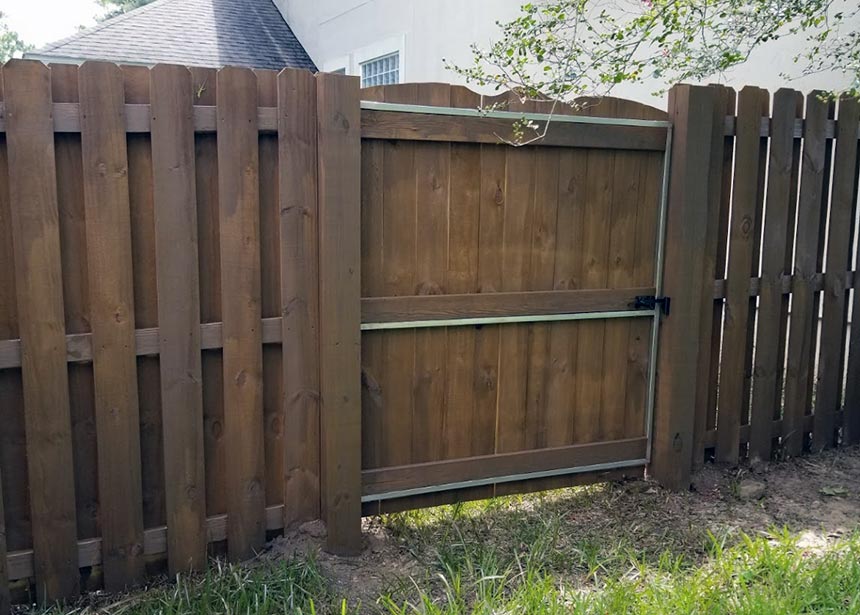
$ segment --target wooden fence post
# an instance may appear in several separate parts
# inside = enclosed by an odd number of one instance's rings
[[[321,438],[322,510],[328,529],[327,549],[336,554],[358,553],[361,547],[361,400],[360,373],[360,119],[359,82],[357,78],[320,73],[317,78],[319,235],[319,335]]]
[[[669,116],[673,126],[672,154],[670,166],[663,288],[664,294],[672,298],[672,313],[661,325],[658,358],[658,376],[650,473],[669,489],[687,489],[692,467],[694,419],[697,384],[697,363],[700,346],[699,332],[702,310],[703,284],[707,284],[705,266],[705,241],[708,231],[709,180],[712,163],[722,165],[722,160],[712,160],[713,112],[717,97],[716,89],[703,86],[676,85],[669,93]]]
[[[10,611],[10,598],[7,565],[7,554],[6,539],[5,518],[3,500],[2,477],[0,475],[0,615],[7,615]]]

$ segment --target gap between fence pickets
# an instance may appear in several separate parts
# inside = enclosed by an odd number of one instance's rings
[[[92,345],[90,332],[66,335],[67,351],[67,361],[71,363],[84,363],[92,360]],[[136,345],[135,352],[137,356],[155,356],[159,354],[158,328],[137,329],[135,336]],[[13,369],[21,366],[21,339],[10,340],[0,340],[0,369]],[[207,350],[222,348],[222,322],[201,323],[201,350]],[[262,344],[279,344],[282,340],[282,317],[272,317],[262,319]],[[725,280],[719,279],[714,281],[714,300],[725,298]],[[819,273],[812,278],[812,287],[815,292],[823,290],[825,274]],[[793,276],[784,275],[782,279],[782,291],[785,295],[791,292]],[[750,296],[758,296],[761,283],[761,278],[751,278],[750,289]],[[847,272],[845,278],[846,290],[853,288],[857,272]]]
[[[54,131],[64,133],[80,132],[80,103],[53,103]],[[125,110],[127,133],[149,133],[151,124],[151,110],[149,104],[125,104]],[[194,105],[194,131],[200,133],[211,133],[217,131],[217,112],[215,106]],[[277,115],[278,111],[276,107],[258,107],[258,131],[277,133]],[[736,117],[728,115],[725,119],[724,132],[728,137],[736,133]],[[835,138],[837,120],[828,120],[825,127],[825,138]],[[794,138],[803,138],[805,122],[801,119],[795,119]],[[761,136],[769,138],[771,121],[767,116],[761,119]],[[5,103],[0,102],[0,132],[6,132],[6,122]],[[858,126],[858,139],[860,139],[860,126]]]

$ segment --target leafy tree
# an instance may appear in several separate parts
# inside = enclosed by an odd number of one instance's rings
[[[106,9],[106,13],[99,19],[103,20],[111,18],[143,6],[153,1],[154,0],[98,0],[99,4]]]
[[[654,78],[664,84],[708,79],[746,61],[754,50],[786,36],[798,36],[805,44],[794,60],[802,75],[832,70],[849,75],[854,80],[848,91],[856,95],[860,92],[860,33],[856,29],[860,9],[856,0],[615,0],[550,0],[523,5],[520,15],[509,23],[500,23],[501,37],[489,47],[472,46],[474,63],[465,67],[448,65],[472,83],[517,91],[523,98],[550,98],[567,100],[586,95],[607,95],[619,83],[641,83]]]
[[[13,57],[19,56],[24,52],[32,49],[32,46],[25,43],[15,31],[11,30],[5,22],[5,15],[0,11],[0,62],[4,62]]]

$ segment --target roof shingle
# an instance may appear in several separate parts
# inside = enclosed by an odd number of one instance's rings
[[[149,4],[106,21],[94,27],[30,53],[25,56],[45,60],[102,60],[146,64],[169,63],[211,67],[240,66],[278,70],[285,67],[316,70],[315,65],[271,0],[156,0]]]

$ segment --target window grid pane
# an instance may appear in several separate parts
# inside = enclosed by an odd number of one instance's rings
[[[380,85],[399,84],[399,51],[391,54],[370,60],[361,64],[361,82],[362,87],[370,87]]]

